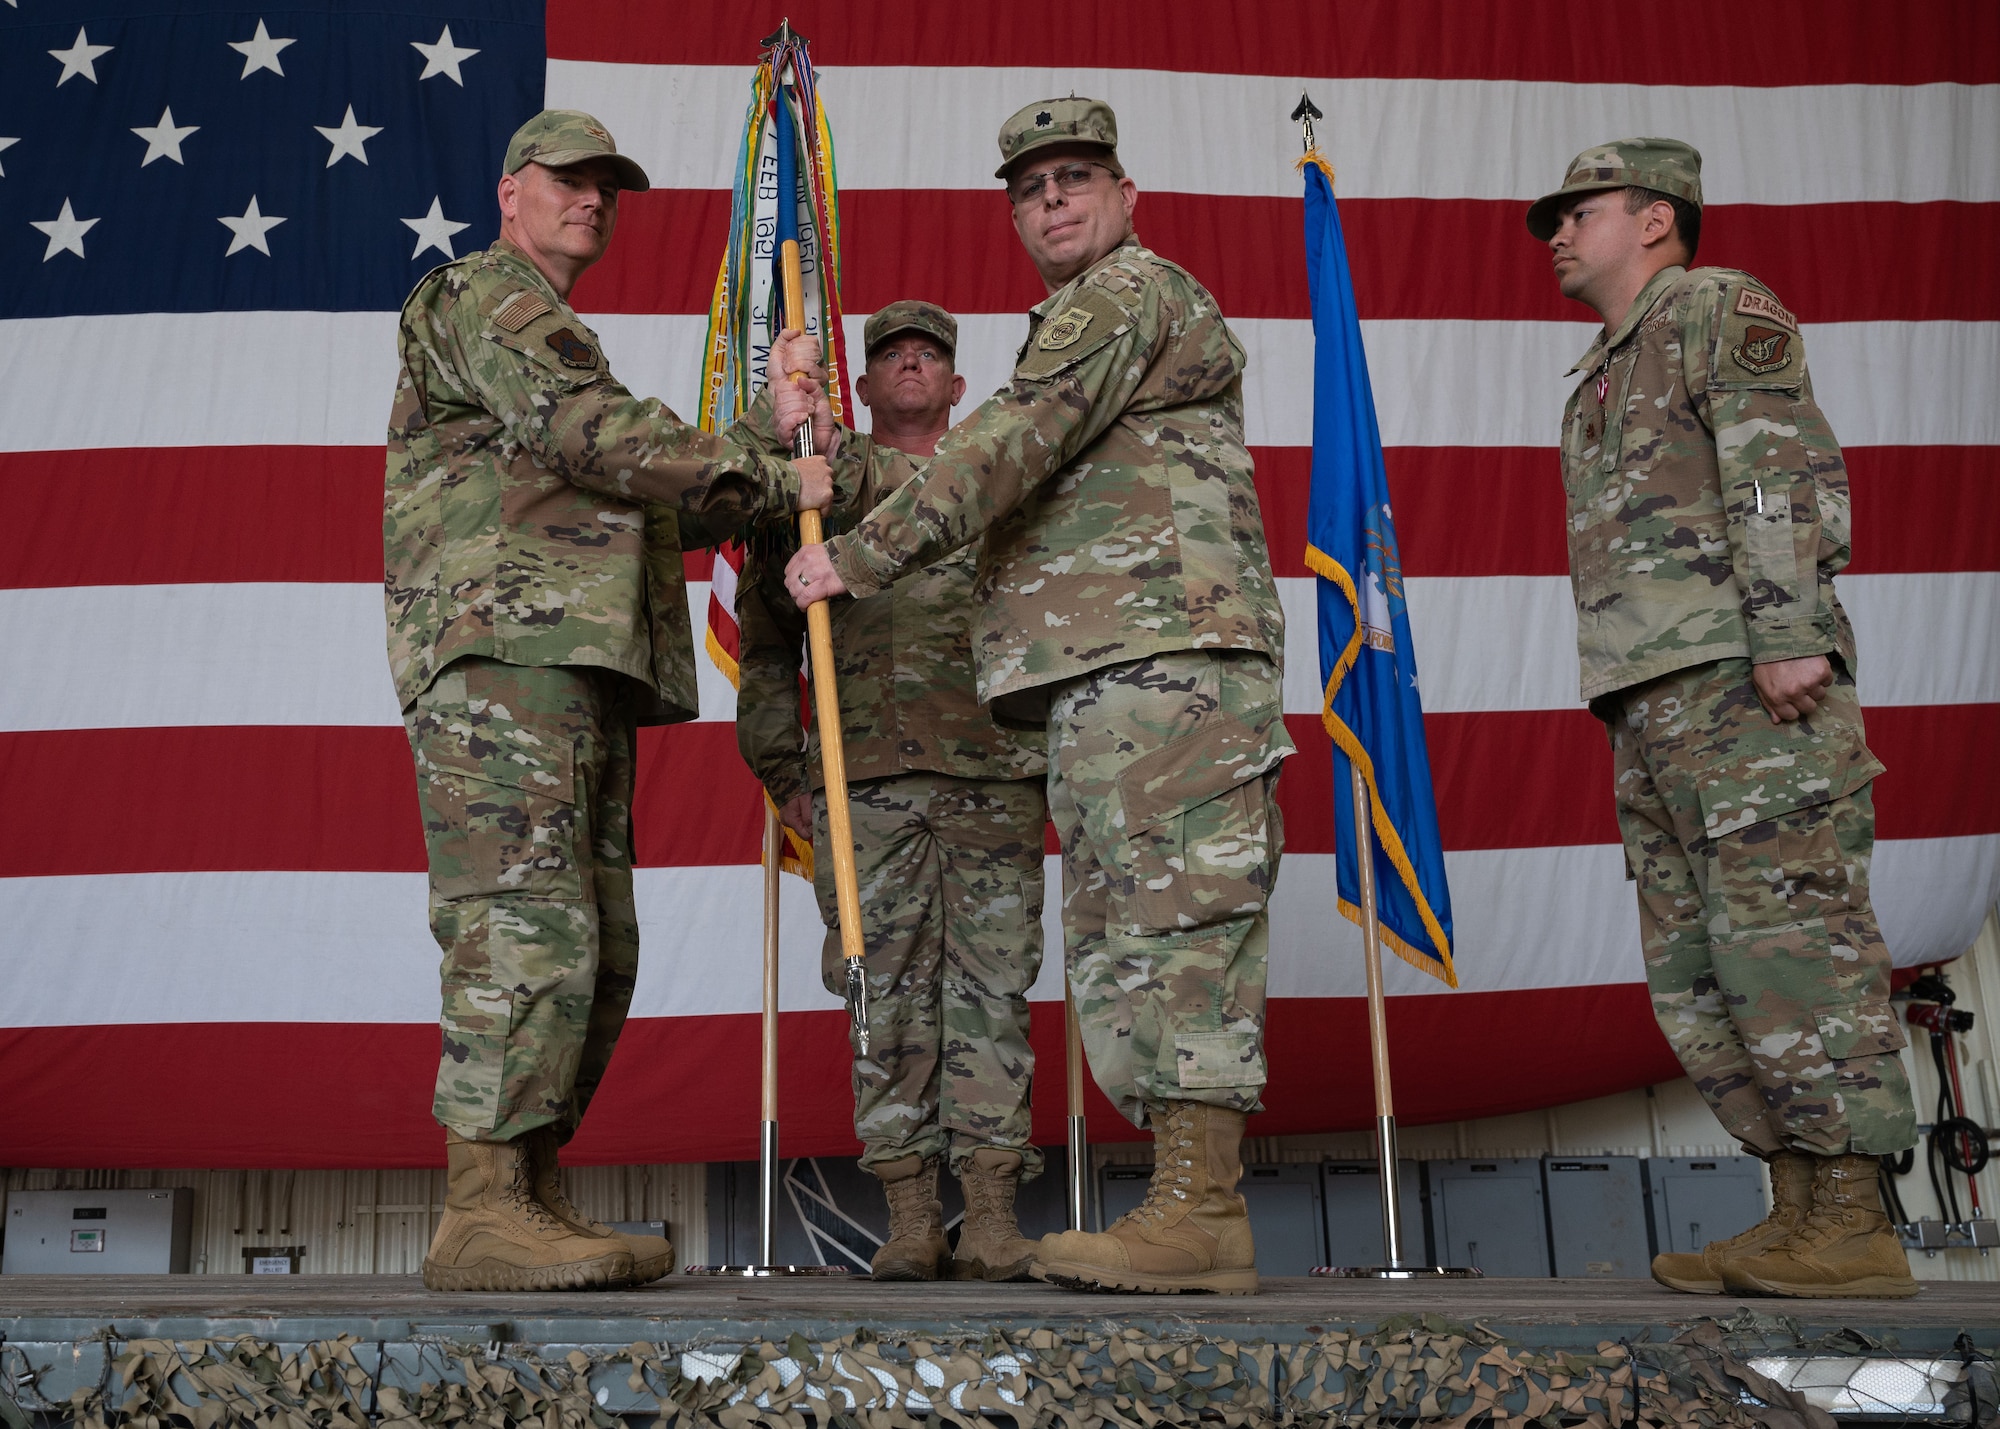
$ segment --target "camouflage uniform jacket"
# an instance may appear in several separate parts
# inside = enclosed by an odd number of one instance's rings
[[[1689,666],[1735,656],[1763,662],[1837,651],[1853,666],[1852,630],[1834,594],[1833,577],[1849,559],[1849,497],[1842,454],[1814,399],[1797,322],[1757,280],[1732,269],[1673,267],[1656,274],[1615,330],[1604,333],[1572,370],[1585,374],[1567,404],[1562,443],[1571,569],[1577,612],[1582,694],[1586,700]]]
[[[996,723],[975,692],[972,640],[979,547],[975,543],[903,577],[880,593],[831,605],[846,766],[852,782],[919,770],[978,780],[1045,777],[1047,761],[1039,740]],[[742,755],[778,804],[823,783],[816,727],[801,748],[798,685],[806,618],[782,587],[784,560],[777,550],[756,549],[748,559],[737,601],[741,641],[737,736]],[[829,529],[841,531],[916,474],[918,465],[902,452],[850,432],[842,446],[840,475],[847,475],[850,453],[863,476],[860,490],[845,482],[840,507],[830,514]]]
[[[428,273],[406,301],[399,326],[400,377],[388,433],[384,516],[385,588],[390,666],[405,710],[452,659],[477,654],[520,665],[592,665],[623,672],[654,692],[641,722],[686,720],[696,713],[694,659],[681,556],[682,520],[726,529],[766,507],[795,507],[798,480],[790,465],[733,436],[700,432],[652,399],[638,400],[612,377],[597,339],[520,251],[504,241]]]
[[[1251,650],[1282,660],[1283,618],[1272,575],[1243,426],[1243,350],[1208,292],[1183,270],[1130,239],[1033,309],[1012,380],[942,441],[923,471],[827,549],[849,591],[861,596],[986,534],[978,588],[978,694],[1010,718],[1040,723],[1047,686],[1105,666],[1173,650]]]

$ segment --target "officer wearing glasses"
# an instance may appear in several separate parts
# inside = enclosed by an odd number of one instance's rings
[[[1261,1106],[1268,911],[1283,836],[1273,788],[1290,745],[1281,716],[1282,619],[1243,434],[1243,350],[1209,293],[1187,272],[1143,247],[1132,230],[1138,191],[1117,160],[1115,116],[1101,101],[1073,98],[1030,104],[1002,125],[999,142],[1013,227],[1050,293],[1031,313],[1012,380],[942,440],[924,467],[845,534],[793,557],[786,580],[798,604],[838,594],[870,595],[959,547],[982,541],[973,646],[979,696],[1000,718],[1038,728],[1047,742],[1049,807],[1063,845],[1065,961],[1093,1074],[1116,1107],[1155,1135],[1154,1178],[1145,1203],[1102,1233],[1065,1232],[1041,1242],[1036,1274],[1075,1288],[1254,1293],[1257,1283],[1250,1227],[1237,1187],[1245,1115]]]

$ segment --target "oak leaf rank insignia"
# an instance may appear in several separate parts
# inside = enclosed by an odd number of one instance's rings
[[[1730,356],[1741,369],[1760,376],[1787,366],[1791,360],[1789,345],[1792,334],[1782,329],[1751,324],[1746,326],[1742,342],[1730,349]]]
[[[584,342],[566,326],[549,333],[545,340],[548,346],[554,350],[563,364],[575,368],[587,369],[596,367],[597,356],[593,347]]]
[[[1042,328],[1036,344],[1039,349],[1046,351],[1057,351],[1071,346],[1080,340],[1095,315],[1083,307],[1072,307],[1047,322]]]

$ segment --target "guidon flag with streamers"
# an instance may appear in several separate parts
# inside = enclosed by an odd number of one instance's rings
[[[1041,289],[994,174],[998,125],[1025,103],[1074,92],[1114,106],[1141,240],[1206,284],[1246,348],[1245,427],[1287,622],[1285,860],[1272,905],[1266,1095],[1252,1135],[1362,1128],[1371,1120],[1359,932],[1339,912],[1335,791],[1309,545],[1314,355],[1293,108],[1303,88],[1321,108],[1382,444],[1422,703],[1459,987],[1388,958],[1398,1114],[1405,1126],[1570,1104],[1679,1075],[1651,1016],[1601,728],[1580,703],[1556,448],[1568,370],[1599,325],[1561,295],[1522,214],[1583,147],[1626,135],[1677,135],[1702,150],[1707,203],[1700,260],[1756,273],[1805,324],[1817,392],[1850,463],[1855,557],[1839,586],[1859,639],[1858,683],[1881,776],[1873,883],[1885,937],[1902,965],[1950,959],[1971,945],[2000,888],[2000,547],[1990,537],[2000,457],[2000,266],[1989,262],[2000,187],[2000,9],[1983,0],[1609,6],[1573,0],[1354,0],[1273,10],[1254,0],[1112,0],[1064,9],[1058,44],[1041,10],[885,0],[513,0],[203,7],[120,0],[9,0],[0,9],[0,774],[11,809],[0,843],[0,1164],[44,1167],[423,1166],[442,1157],[429,1109],[440,1007],[413,773],[384,649],[381,489],[400,303],[426,270],[494,241],[496,184],[508,135],[545,104],[594,113],[656,184],[622,196],[616,239],[571,295],[623,385],[698,421],[718,270],[745,170],[746,80],[782,19],[810,38],[817,99],[839,124],[839,322],[851,355],[866,315],[901,297],[933,300],[958,316],[967,411],[1006,381]],[[762,795],[735,750],[732,685],[703,660],[699,720],[640,733],[635,832],[642,957],[630,1023],[572,1157],[630,1164],[756,1156]],[[846,1013],[818,979],[822,930],[810,888],[784,879],[781,1102],[788,1155],[852,1152]],[[1064,1140],[1060,959],[1034,988],[1037,1137]],[[693,624],[704,625],[716,563],[689,557]],[[1091,1136],[1129,1133],[1091,1089]]]
[[[1426,744],[1418,671],[1373,394],[1330,165],[1315,147],[1299,163],[1304,175],[1305,258],[1314,336],[1312,446],[1305,564],[1317,577],[1318,662],[1325,684],[1322,722],[1334,745],[1332,797],[1338,846],[1337,885],[1341,912],[1355,922],[1364,918],[1353,775],[1358,771],[1367,798],[1372,884],[1383,943],[1406,960],[1456,988],[1449,889]]]
[[[784,324],[781,249],[787,240],[799,243],[806,334],[820,338],[828,399],[837,420],[846,414],[845,342],[841,332],[838,194],[832,132],[817,97],[808,43],[785,25],[766,39],[762,58],[754,73],[732,187],[728,235],[709,310],[708,333],[702,356],[700,426],[721,431],[743,414],[763,384],[771,343]],[[705,639],[707,654],[733,687],[739,685],[740,628],[734,600],[747,555],[743,543],[731,540],[714,557]],[[785,828],[782,868],[810,879],[813,867],[812,844]]]

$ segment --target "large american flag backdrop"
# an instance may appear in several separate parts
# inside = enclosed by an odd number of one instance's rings
[[[1969,945],[2000,884],[2000,551],[1993,505],[2000,492],[2000,11],[1989,4],[1507,2],[951,6],[907,0],[240,7],[111,0],[0,3],[0,1036],[0,1165],[419,1165],[442,1155],[428,1112],[437,994],[412,776],[383,652],[379,496],[397,307],[421,272],[496,235],[493,187],[506,134],[544,102],[596,112],[658,186],[626,198],[612,254],[575,294],[626,384],[690,414],[756,44],[786,14],[812,41],[838,146],[849,328],[890,299],[920,295],[957,312],[973,398],[1001,382],[1039,289],[991,176],[997,123],[1025,101],[1075,91],[1115,105],[1144,239],[1209,284],[1249,350],[1248,421],[1272,550],[1292,620],[1286,703],[1300,751],[1282,782],[1289,845],[1274,909],[1266,1134],[1363,1126],[1370,1108],[1357,935],[1335,912],[1331,808],[1305,544],[1310,343],[1292,107],[1304,87],[1325,112],[1397,508],[1458,931],[1461,992],[1392,963],[1390,1020],[1401,1113],[1412,1123],[1501,1113],[1611,1093],[1676,1072],[1647,1010],[1634,911],[1613,824],[1604,736],[1578,704],[1555,443],[1567,369],[1593,324],[1559,296],[1521,213],[1583,145],[1631,133],[1684,136],[1706,155],[1705,261],[1753,270],[1803,317],[1819,394],[1851,461],[1856,558],[1840,589],[1858,628],[1869,732],[1882,757],[1877,903],[1901,964],[1953,957]],[[734,749],[729,685],[706,672],[700,723],[643,733],[637,819],[645,958],[631,1025],[576,1153],[601,1162],[748,1157],[755,1151],[760,800]],[[788,1151],[834,1154],[851,1145],[842,1013],[817,983],[818,925],[804,884],[786,881],[782,1099]],[[1044,1071],[1060,1067],[1059,985],[1051,970],[1035,991]],[[1038,1084],[1037,1131],[1060,1141],[1061,1077]],[[692,557],[696,629],[707,608],[708,561]],[[1094,1134],[1123,1126],[1096,1100]]]

